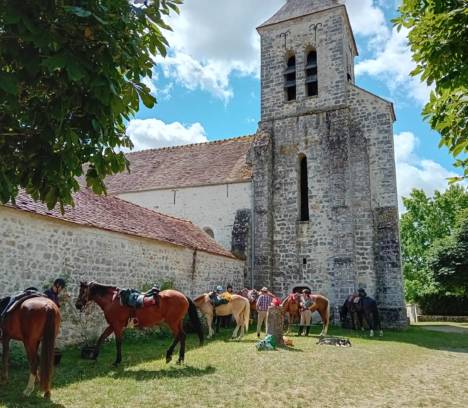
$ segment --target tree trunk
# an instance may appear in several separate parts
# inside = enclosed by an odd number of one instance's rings
[[[267,317],[267,334],[272,335],[275,339],[277,346],[284,346],[283,335],[283,315],[280,307],[270,306],[268,310]]]

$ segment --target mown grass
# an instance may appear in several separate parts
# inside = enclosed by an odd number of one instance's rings
[[[255,348],[256,336],[250,333],[241,343],[229,341],[230,331],[224,331],[214,340],[209,341],[202,347],[198,347],[194,336],[190,336],[185,366],[165,365],[164,354],[171,340],[154,335],[127,338],[124,344],[124,356],[122,368],[113,368],[114,346],[112,342],[106,345],[97,363],[81,360],[77,349],[71,348],[64,351],[62,362],[55,375],[52,402],[43,401],[38,393],[26,399],[21,393],[27,381],[27,365],[23,359],[16,357],[12,364],[10,385],[0,387],[0,407],[194,407],[305,407],[468,407],[468,335],[449,333],[430,332],[416,326],[402,332],[388,331],[383,338],[368,338],[363,334],[332,328],[330,334],[350,337],[353,345],[349,348],[317,345],[317,337],[291,337],[295,343],[293,348],[259,352]],[[312,334],[317,335],[321,329],[316,326]]]

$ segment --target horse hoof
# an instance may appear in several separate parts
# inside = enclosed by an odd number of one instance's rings
[[[383,331],[381,330],[379,334],[381,338],[382,336],[383,338]]]
[[[170,363],[172,359],[172,357],[166,357],[166,364]]]
[[[48,391],[44,393],[44,398],[45,400],[49,400],[51,399],[51,395],[50,391]]]
[[[182,360],[178,360],[176,364],[179,365],[181,365],[185,362]]]
[[[29,397],[32,394],[33,390],[33,389],[26,388],[23,392],[23,394],[25,397]]]
[[[114,367],[118,367],[120,364],[121,363],[117,361],[116,360],[113,364]]]

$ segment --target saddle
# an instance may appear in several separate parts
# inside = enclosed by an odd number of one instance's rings
[[[48,297],[34,288],[29,288],[22,292],[20,292],[10,297],[7,297],[0,300],[0,326],[2,325],[10,313],[17,309],[23,302],[29,299],[37,297]]]
[[[148,306],[158,305],[159,307],[160,295],[159,297],[160,290],[158,287],[154,287],[147,292],[143,293],[135,289],[120,289],[118,295],[122,306],[126,306],[133,309],[136,309]]]
[[[215,308],[222,305],[230,303],[229,302],[229,300],[228,300],[223,297],[218,295],[213,292],[213,293],[209,295],[209,300],[210,298],[211,303]]]

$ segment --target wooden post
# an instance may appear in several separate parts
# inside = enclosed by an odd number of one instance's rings
[[[283,314],[281,308],[277,306],[270,306],[268,310],[267,317],[267,334],[272,335],[275,339],[277,346],[284,346],[283,335]]]

